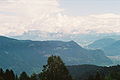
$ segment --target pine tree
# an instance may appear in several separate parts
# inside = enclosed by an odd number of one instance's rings
[[[87,80],[94,80],[94,76],[92,75],[90,75]]]
[[[98,73],[100,72],[97,72],[94,80],[102,80],[101,77],[102,76]]]
[[[43,68],[44,68],[42,73],[40,75],[40,80],[72,80],[72,77],[70,76],[68,71],[66,67],[63,62],[59,56],[52,56],[48,58],[47,65],[44,65]]]
[[[19,79],[22,80],[30,80],[30,79],[26,72],[22,72],[20,75]]]
[[[15,79],[15,80],[19,80],[18,76],[16,74]]]
[[[15,80],[15,75],[13,71],[14,70],[10,70],[10,80]]]
[[[3,69],[0,69],[0,80],[4,80],[4,73]]]
[[[15,80],[15,76],[13,71],[12,70],[8,70],[8,68],[5,73],[5,80]]]
[[[30,80],[38,80],[37,77],[37,75],[36,74],[32,74]]]
[[[105,80],[113,80],[110,75],[109,75],[105,77]]]

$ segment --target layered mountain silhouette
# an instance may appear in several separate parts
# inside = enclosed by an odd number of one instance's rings
[[[102,38],[104,39],[100,39],[95,41],[87,46],[87,48],[96,49],[103,49],[108,46],[109,46],[115,42],[116,42],[116,40],[111,38]]]
[[[109,34],[105,33],[101,34],[97,33],[83,34],[66,34],[62,32],[56,32],[58,33],[54,32],[48,32],[37,30],[30,30],[26,32],[25,32],[21,35],[16,36],[12,36],[12,37],[17,39],[21,39],[28,40],[26,39],[31,40],[39,40],[37,41],[42,40],[62,40],[66,41],[73,40],[82,45],[83,46],[85,46],[89,44],[94,41],[104,38],[109,38],[118,39],[116,40],[120,39],[120,34],[111,33]],[[46,36],[47,34],[47,38]]]
[[[3,69],[10,68],[8,69],[13,69],[16,71],[14,72],[20,73],[21,71],[25,71],[29,73],[35,72],[40,70],[42,69],[42,65],[46,64],[46,63],[48,56],[52,55],[56,55],[60,56],[67,65],[87,64],[105,65],[110,64],[112,63],[110,59],[105,56],[103,51],[99,50],[88,50],[83,48],[76,43],[77,42],[71,41],[67,42],[59,41],[39,41],[23,40],[19,40],[2,36],[0,36],[0,67],[5,68]]]
[[[115,40],[111,38],[103,38],[105,39],[101,39],[94,42],[87,46],[87,48],[94,49],[100,49],[104,51],[107,56],[120,56],[120,40]]]
[[[110,45],[103,48],[103,49],[106,53],[106,55],[111,56],[119,56],[120,54],[120,40],[117,41]]]

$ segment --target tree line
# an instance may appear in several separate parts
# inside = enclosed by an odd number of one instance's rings
[[[104,67],[102,72],[99,72],[99,71],[95,74],[97,75],[90,75],[87,80],[120,80],[120,65],[116,65],[118,66],[105,67]]]
[[[59,56],[50,56],[48,59],[47,64],[43,66],[43,69],[41,73],[37,74],[33,74],[29,76],[26,72],[22,72],[20,75],[16,75],[13,71],[13,70],[6,69],[5,71],[2,69],[0,69],[0,80],[76,80],[74,79],[73,79],[66,67],[62,60]],[[89,75],[89,77],[85,80],[120,80],[120,67],[119,65],[117,66],[112,67],[108,68],[106,66],[103,72],[104,73],[100,73],[99,71],[94,75]],[[107,71],[109,72],[106,72]]]
[[[13,70],[8,70],[8,68],[5,72],[3,69],[0,69],[0,80],[73,80],[70,74],[69,73],[69,72],[66,67],[65,65],[59,56],[50,56],[48,59],[47,64],[43,66],[43,69],[41,73],[37,74],[32,74],[30,77],[26,72],[22,72],[19,76],[14,74]]]
[[[102,76],[99,72],[95,73],[97,74],[93,76],[94,75],[88,76],[90,77],[86,80],[120,80],[120,72],[118,72],[112,71],[114,72],[110,72],[107,76]]]

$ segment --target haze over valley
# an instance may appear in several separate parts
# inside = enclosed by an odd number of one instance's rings
[[[0,0],[0,80],[120,80],[120,0]]]

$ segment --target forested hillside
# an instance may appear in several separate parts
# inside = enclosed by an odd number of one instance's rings
[[[36,72],[42,70],[42,65],[46,63],[47,59],[50,55],[57,55],[61,57],[66,64],[67,65],[73,65],[86,64],[90,64],[103,65],[112,64],[112,62],[109,58],[105,56],[103,51],[99,50],[88,50],[83,48],[75,42],[73,41],[66,42],[60,41],[38,41],[22,40],[18,40],[2,36],[0,36],[0,67],[2,67],[4,69],[13,69],[16,71],[14,72],[20,73],[21,71],[25,71],[29,73]]]
[[[29,75],[25,72],[23,72],[19,75],[18,75],[14,72],[12,71],[14,70],[5,69],[7,70],[0,69],[0,80],[120,80],[120,65],[108,67],[104,67],[92,65],[84,65],[74,66],[70,66],[66,67],[64,63],[60,57],[58,56],[50,56],[47,61],[47,65],[43,65],[42,73],[41,71],[38,73],[37,74],[35,73],[31,75]]]
[[[69,70],[71,75],[72,75],[73,78],[75,78],[75,80],[105,80],[103,79],[108,80],[115,80],[113,79],[118,80],[120,80],[120,76],[119,78],[120,74],[120,65],[107,67],[106,66],[102,66],[90,65],[77,65],[73,66],[68,66],[68,70]],[[96,77],[97,76],[101,79],[92,79]],[[112,79],[106,79],[104,78],[109,78],[108,77]]]

